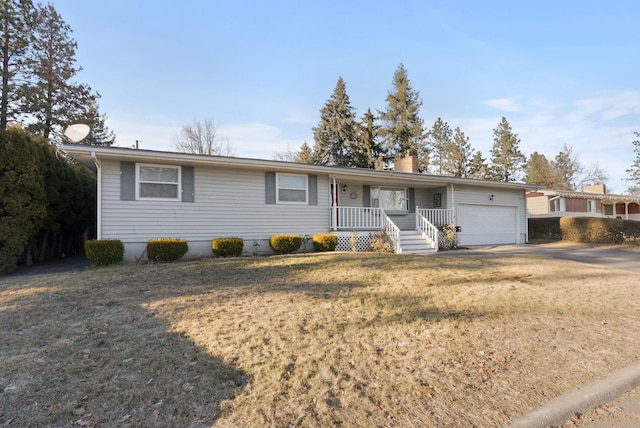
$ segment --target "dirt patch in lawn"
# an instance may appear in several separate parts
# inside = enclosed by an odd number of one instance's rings
[[[114,425],[131,426],[328,426],[499,426],[559,395],[636,361],[640,346],[634,339],[640,326],[640,275],[570,262],[520,257],[435,257],[341,253],[284,257],[192,261],[168,264],[132,265],[48,275],[5,278],[0,284],[0,422],[20,426]]]

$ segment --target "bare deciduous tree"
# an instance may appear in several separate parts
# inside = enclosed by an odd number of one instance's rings
[[[196,120],[191,124],[183,126],[180,132],[176,138],[176,142],[174,146],[180,152],[197,154],[227,156],[233,156],[236,152],[230,143],[228,138],[220,133],[216,125],[209,118],[201,122]]]

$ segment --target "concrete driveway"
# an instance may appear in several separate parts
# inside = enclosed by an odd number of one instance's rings
[[[439,256],[471,256],[475,255],[492,256],[532,256],[568,260],[636,272],[640,272],[640,247],[586,244],[570,243],[552,243],[546,244],[506,245],[438,252]]]

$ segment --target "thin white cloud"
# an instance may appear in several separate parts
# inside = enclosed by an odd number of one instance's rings
[[[599,96],[578,100],[574,103],[578,110],[570,117],[575,120],[579,120],[597,114],[601,119],[606,121],[616,119],[624,116],[640,114],[640,92],[636,91],[621,91],[606,93]]]
[[[522,110],[522,106],[515,102],[515,100],[511,98],[495,98],[497,99],[492,99],[484,101],[484,104],[506,112],[516,112]]]

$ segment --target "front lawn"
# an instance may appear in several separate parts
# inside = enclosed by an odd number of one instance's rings
[[[636,361],[640,345],[635,339],[640,328],[640,275],[570,262],[516,257],[495,258],[334,253],[258,258],[214,259],[161,264],[127,265],[57,274],[10,277],[0,280],[0,426],[234,426],[499,426],[553,398]]]

